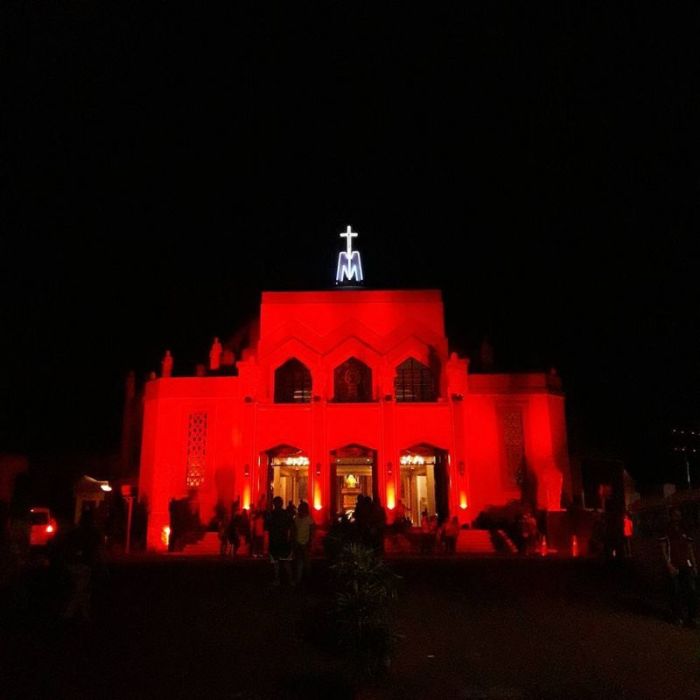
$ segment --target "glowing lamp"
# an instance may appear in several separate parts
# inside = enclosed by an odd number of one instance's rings
[[[395,501],[395,488],[393,482],[389,482],[387,485],[387,491],[386,489],[387,497],[387,507],[389,510],[393,510],[396,504]]]
[[[99,485],[101,486],[100,487],[103,492],[110,492],[112,491],[112,487],[107,483],[103,483]]]
[[[298,457],[288,457],[284,459],[284,464],[287,466],[292,466],[296,467],[301,466],[309,466],[309,461],[308,457],[300,456]]]
[[[314,486],[314,509],[318,511],[322,510],[322,504],[321,491],[320,484],[317,482]]]
[[[161,540],[166,547],[170,546],[169,545],[169,541],[171,530],[169,526],[165,526],[162,528],[161,535]]]
[[[46,528],[46,533],[50,533],[54,532],[54,528],[52,525],[48,525]]]
[[[250,509],[250,487],[247,483],[243,490],[243,498],[242,500],[243,504],[243,509],[248,510]]]
[[[468,506],[468,502],[466,493],[462,492],[460,494],[460,507],[462,510],[466,510]]]

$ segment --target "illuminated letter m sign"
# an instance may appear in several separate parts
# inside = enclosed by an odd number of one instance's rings
[[[350,281],[354,280],[360,284],[363,280],[363,276],[360,255],[359,251],[352,251],[352,238],[357,237],[357,233],[351,231],[351,227],[349,225],[345,233],[339,235],[347,239],[347,246],[346,251],[339,253],[336,277],[336,284],[340,284],[344,281]]]

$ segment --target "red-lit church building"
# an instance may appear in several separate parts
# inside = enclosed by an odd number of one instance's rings
[[[149,509],[148,547],[165,549],[163,533],[169,522],[169,501],[198,488],[201,518],[212,515],[216,502],[240,499],[242,507],[253,507],[276,494],[294,502],[307,499],[318,522],[353,508],[359,493],[381,499],[390,520],[399,498],[416,524],[423,509],[442,518],[456,514],[462,522],[470,522],[486,507],[521,498],[519,478],[525,468],[533,478],[538,509],[559,510],[563,490],[570,491],[564,403],[559,377],[552,373],[470,373],[468,359],[449,351],[441,292],[434,290],[374,291],[355,287],[327,291],[263,292],[257,336],[234,364],[216,340],[207,367],[201,367],[196,376],[172,376],[167,356],[162,375],[146,384],[139,490]]]

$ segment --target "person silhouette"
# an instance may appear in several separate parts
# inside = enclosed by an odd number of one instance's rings
[[[280,577],[280,562],[284,567],[287,581],[294,586],[291,567],[292,553],[292,535],[293,521],[288,512],[283,509],[283,499],[277,495],[273,500],[273,510],[268,513],[265,526],[269,534],[269,552],[270,560],[273,566],[273,586],[279,586],[281,582]]]
[[[674,623],[681,625],[685,623],[688,627],[696,627],[696,582],[698,571],[693,540],[687,535],[683,524],[681,511],[677,508],[673,508],[670,513],[670,521],[666,534],[659,539],[663,557],[669,577],[668,581],[671,613]]]
[[[61,617],[68,622],[88,622],[90,618],[91,598],[94,575],[101,560],[102,535],[95,523],[94,514],[91,509],[85,509],[82,514],[78,525],[55,539],[53,554],[60,562],[68,576],[69,588]]]
[[[310,555],[315,525],[310,513],[309,504],[305,501],[301,501],[294,520],[294,544],[295,580],[297,584],[301,583],[303,578],[307,575],[309,569]]]

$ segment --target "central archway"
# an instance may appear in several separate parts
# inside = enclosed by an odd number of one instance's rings
[[[267,459],[267,505],[269,506],[275,496],[280,496],[286,506],[290,502],[298,506],[300,501],[309,501],[308,486],[309,458],[302,450],[290,445],[280,445],[265,452]]]
[[[358,496],[370,496],[375,500],[378,492],[377,463],[377,451],[359,444],[350,444],[332,451],[330,461],[331,509],[336,515],[353,514]]]

